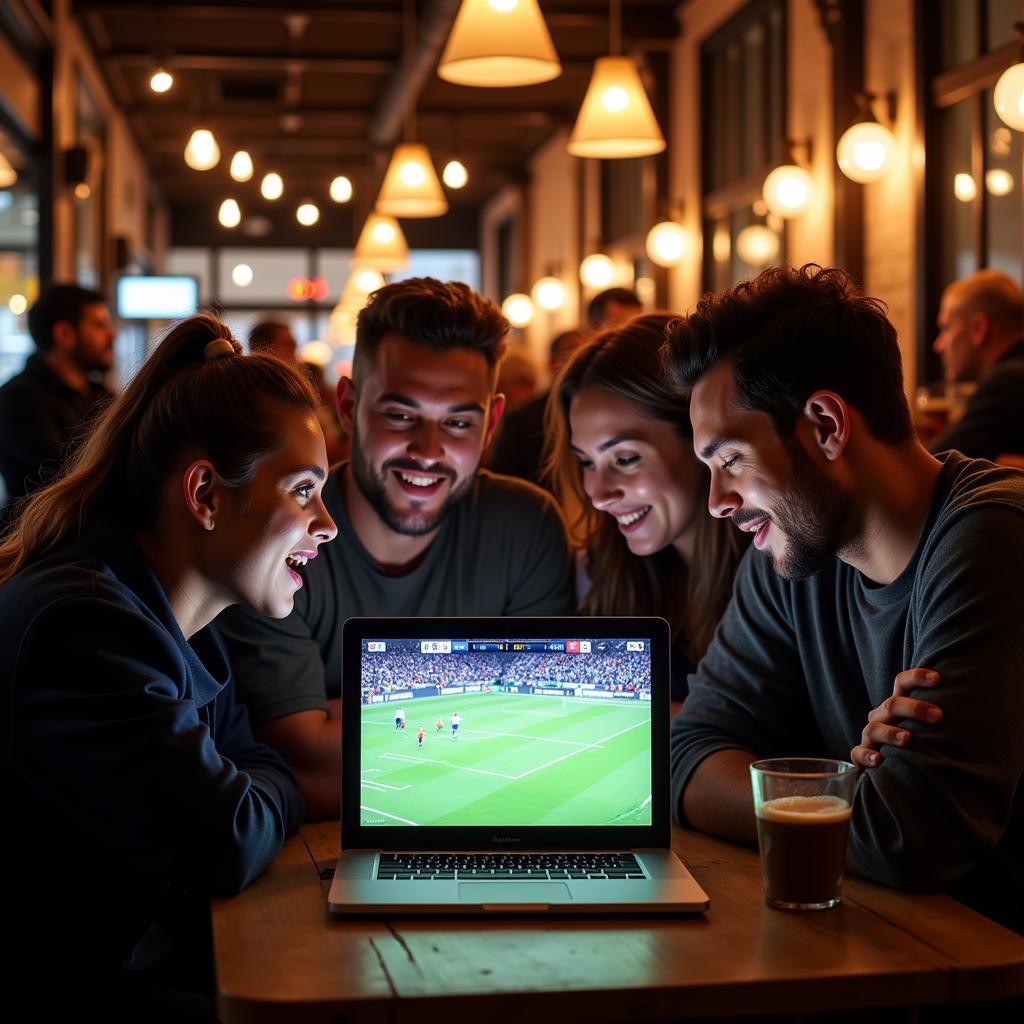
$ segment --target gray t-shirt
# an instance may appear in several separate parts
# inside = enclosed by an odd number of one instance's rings
[[[671,752],[674,806],[681,815],[681,793],[702,759],[723,748],[742,748],[759,756],[812,755],[848,759],[872,709],[890,695],[897,672],[923,666],[941,673],[938,686],[913,693],[942,707],[945,716],[938,725],[903,722],[913,737],[907,749],[885,746],[883,765],[861,773],[850,833],[849,860],[855,871],[908,891],[949,889],[967,902],[1017,928],[1024,928],[1024,709],[1024,474],[953,453],[946,455],[920,541],[906,570],[888,586],[878,586],[838,559],[809,580],[788,582],[774,574],[768,557],[751,548],[738,571],[734,595],[709,650],[690,679],[690,696],[672,728]]]
[[[216,621],[228,646],[239,694],[257,723],[305,710],[325,709],[327,700],[341,695],[341,626],[351,616],[564,615],[573,611],[572,564],[561,517],[549,494],[527,483],[480,471],[469,493],[448,513],[422,561],[411,572],[397,577],[385,574],[359,541],[346,514],[340,486],[344,465],[332,472],[323,490],[325,504],[338,526],[338,534],[304,570],[304,586],[297,592],[293,614],[282,620],[269,619],[236,606],[223,613]]]

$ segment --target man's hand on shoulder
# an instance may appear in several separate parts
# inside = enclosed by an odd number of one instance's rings
[[[863,769],[877,767],[884,759],[880,749],[886,744],[905,748],[911,741],[911,732],[894,724],[907,719],[933,725],[941,720],[943,712],[936,704],[907,696],[911,691],[919,688],[935,686],[939,680],[939,674],[922,666],[902,671],[895,677],[893,693],[869,713],[867,724],[862,732],[861,743],[851,749],[851,761]]]

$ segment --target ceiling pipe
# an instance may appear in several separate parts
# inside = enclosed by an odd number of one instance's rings
[[[461,0],[433,0],[417,17],[417,38],[411,66],[407,72],[401,59],[397,61],[390,78],[383,89],[371,119],[370,142],[375,146],[384,148],[393,146],[401,137],[407,109],[414,105],[428,78],[434,71],[459,9]]]

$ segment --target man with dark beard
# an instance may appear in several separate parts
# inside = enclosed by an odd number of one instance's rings
[[[673,387],[689,397],[695,450],[712,471],[709,510],[755,536],[738,572],[733,597],[709,650],[690,679],[690,697],[673,723],[671,756],[675,805],[681,821],[713,833],[752,842],[756,835],[748,764],[761,757],[796,755],[851,759],[863,768],[853,809],[848,856],[851,869],[887,884],[911,890],[945,890],[1016,929],[1024,929],[1024,705],[1019,676],[1024,647],[1024,474],[952,453],[934,459],[913,434],[895,331],[878,301],[858,295],[844,271],[810,267],[768,269],[753,281],[701,300],[692,316],[668,326],[664,363]]]
[[[301,570],[305,581],[289,619],[271,620],[235,610],[217,620],[229,645],[240,695],[247,704],[258,736],[285,756],[301,785],[310,817],[337,816],[340,804],[340,749],[341,631],[346,617],[372,615],[559,615],[572,611],[571,561],[559,511],[550,496],[534,486],[479,470],[479,460],[499,421],[505,398],[493,391],[509,325],[496,306],[464,285],[424,278],[389,284],[374,293],[358,317],[352,377],[338,383],[340,421],[352,437],[352,461],[335,468],[324,487],[324,500],[338,526],[338,538]]]

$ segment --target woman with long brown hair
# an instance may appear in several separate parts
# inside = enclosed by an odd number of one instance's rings
[[[556,382],[547,408],[547,432],[550,446],[549,473],[566,508],[575,510],[572,533],[582,541],[587,587],[580,610],[593,615],[657,615],[668,619],[673,632],[672,700],[681,702],[686,692],[686,677],[704,652],[729,599],[733,575],[743,551],[743,539],[727,520],[713,519],[706,510],[711,476],[694,455],[688,409],[670,390],[662,377],[659,353],[671,314],[648,314],[609,329],[576,352]]]
[[[30,999],[32,1019],[152,1019],[154,989],[209,990],[208,898],[236,892],[266,867],[305,811],[294,777],[276,754],[254,740],[244,710],[234,702],[227,659],[216,632],[206,628],[222,609],[237,602],[276,618],[290,613],[304,562],[337,532],[319,496],[327,465],[315,394],[299,371],[269,356],[244,356],[225,325],[203,314],[176,324],[127,387],[94,424],[62,476],[22,504],[15,525],[0,545],[0,669],[7,717],[4,770],[10,836],[4,855],[13,894],[16,1004]]]

